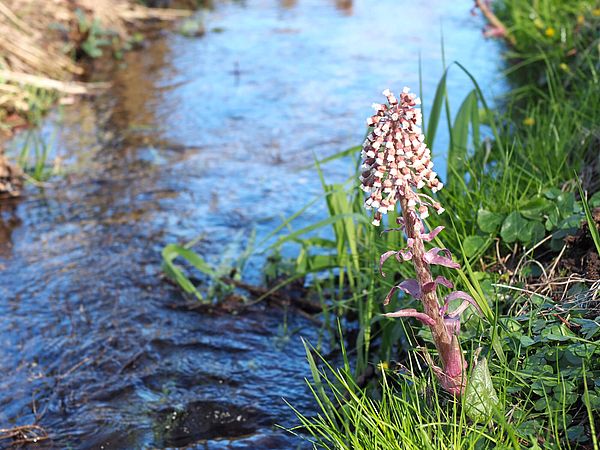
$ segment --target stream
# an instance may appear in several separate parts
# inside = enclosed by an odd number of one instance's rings
[[[310,444],[274,425],[296,425],[295,415],[283,399],[309,415],[316,407],[303,378],[310,376],[301,338],[317,343],[320,331],[313,321],[263,304],[240,313],[188,311],[178,289],[162,280],[160,267],[162,246],[199,238],[196,250],[214,265],[255,230],[259,240],[322,191],[317,174],[305,169],[315,157],[322,158],[362,142],[371,103],[382,101],[381,91],[388,86],[397,92],[406,84],[418,93],[421,58],[425,116],[442,72],[442,29],[446,62],[461,60],[490,95],[500,92],[500,45],[482,38],[483,20],[470,14],[472,0],[414,2],[394,0],[251,0],[216,2],[213,8],[202,12],[208,33],[202,37],[186,37],[168,30],[139,50],[125,54],[121,67],[111,76],[112,86],[106,94],[55,109],[36,132],[49,151],[49,161],[60,162],[64,175],[52,178],[43,188],[29,185],[23,198],[0,203],[0,429],[38,422],[52,437],[40,447],[126,449],[177,447],[219,449],[310,449]],[[454,112],[472,86],[457,72],[447,81]],[[346,159],[326,165],[327,181],[342,181],[352,173],[352,164]],[[325,217],[324,205],[319,201],[293,224],[296,229]],[[440,136],[433,151],[439,174],[445,174],[444,150],[448,140]],[[262,260],[251,259],[245,279],[258,284]],[[28,137],[23,132],[10,143],[10,154],[17,155]]]

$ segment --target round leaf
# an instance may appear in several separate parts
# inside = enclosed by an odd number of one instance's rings
[[[519,211],[525,218],[532,219],[541,219],[544,213],[549,212],[553,206],[552,202],[540,196],[533,197],[535,198],[530,199],[523,203],[518,207]]]
[[[510,243],[514,242],[523,237],[527,235],[527,221],[521,216],[519,212],[515,211],[506,217],[502,225],[500,233],[501,237],[505,242]]]
[[[500,225],[504,219],[504,215],[499,213],[495,213],[484,209],[479,209],[477,216],[477,223],[479,227],[483,232],[487,233],[491,233],[495,232]]]
[[[485,239],[480,236],[468,236],[463,242],[463,246],[466,257],[471,257],[475,255],[482,248],[485,243]]]

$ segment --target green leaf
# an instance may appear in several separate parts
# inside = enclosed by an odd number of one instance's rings
[[[555,341],[562,342],[570,340],[571,338],[572,337],[556,333],[548,333],[544,335],[542,340],[545,341]]]
[[[178,257],[182,257],[199,270],[212,278],[216,278],[217,274],[205,260],[196,253],[189,249],[175,244],[169,244],[164,247],[162,251],[163,265],[163,269],[167,276],[174,280],[186,293],[194,295],[199,301],[206,302],[204,298],[194,285],[184,273],[173,261]]]
[[[548,404],[546,398],[542,397],[536,401],[534,405],[534,409],[537,411],[543,411],[547,409],[548,408]]]
[[[580,195],[582,199],[583,206],[586,219],[590,233],[598,254],[600,255],[600,233],[593,215],[588,202],[586,198],[580,183],[578,185]]]
[[[560,212],[562,218],[567,218],[573,214],[575,206],[575,198],[573,192],[561,192],[556,199],[558,208]]]
[[[313,237],[304,239],[298,238],[293,240],[300,244],[304,244],[310,247],[318,247],[331,249],[336,248],[336,243],[334,240],[317,237]]]
[[[589,399],[590,409],[594,410],[595,409],[600,409],[600,395],[594,394],[595,393],[590,393],[589,395]]]
[[[526,236],[528,240],[522,240],[523,242],[527,242],[536,243],[542,240],[545,236],[546,231],[544,226],[541,222],[537,221],[527,221],[527,230],[524,236]]]
[[[580,332],[584,335],[585,339],[591,339],[594,335],[600,331],[600,316],[595,320],[582,318],[578,318],[572,319],[573,322],[581,326]]]
[[[551,199],[555,199],[559,196],[561,195],[562,191],[559,190],[561,189],[555,188],[549,188],[543,193],[546,198]]]
[[[552,202],[540,196],[537,196],[519,205],[518,209],[521,214],[526,218],[531,219],[541,219],[544,213],[548,213],[553,206]]]
[[[586,434],[584,426],[580,424],[578,425],[572,426],[567,429],[567,435],[570,441],[582,442],[586,442],[588,439]]]
[[[504,219],[505,215],[498,213],[494,213],[490,211],[483,209],[479,209],[477,216],[477,223],[482,232],[489,233],[494,233],[497,229],[502,223]]]
[[[527,221],[521,216],[519,212],[515,211],[507,216],[502,225],[500,233],[502,239],[507,243],[511,243],[523,238],[527,233]]]
[[[477,254],[478,251],[483,247],[485,243],[485,239],[480,236],[467,236],[463,242],[463,249],[467,257],[471,257]]]
[[[499,404],[499,400],[492,381],[486,358],[481,358],[476,364],[472,371],[471,376],[467,384],[464,400],[466,413],[473,421],[484,421],[491,415],[493,411]]]
[[[536,343],[535,342],[531,337],[523,335],[524,336],[520,336],[519,339],[520,342],[523,347],[528,347]]]
[[[473,147],[476,151],[481,144],[480,127],[480,114],[481,112],[478,106],[477,97],[476,91],[473,91],[475,95],[474,98],[474,104],[471,111],[471,117],[472,137]]]
[[[446,77],[448,72],[446,70],[437,86],[429,119],[427,123],[426,141],[429,148],[434,149],[434,141],[440,117],[443,101],[446,96]]]
[[[312,255],[308,256],[306,265],[305,272],[317,272],[328,269],[332,267],[336,267],[337,260],[335,255]]]
[[[557,226],[560,219],[559,217],[559,213],[557,208],[553,208],[548,214],[545,224],[546,230],[550,231],[554,230]]]
[[[471,124],[472,112],[477,110],[477,95],[475,90],[472,90],[467,96],[461,105],[456,115],[453,127],[451,131],[452,135],[451,144],[448,154],[448,167],[447,178],[449,181],[455,176],[464,177],[465,173],[465,164],[467,157],[467,145],[469,134],[469,125]]]

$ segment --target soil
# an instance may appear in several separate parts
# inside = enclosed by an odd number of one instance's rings
[[[582,225],[575,235],[569,236],[565,239],[567,246],[566,251],[559,264],[560,268],[571,273],[575,273],[579,274],[587,279],[594,280],[600,279],[600,257],[594,244],[587,221],[583,221]],[[596,226],[600,231],[600,208],[596,208],[591,212]]]
[[[14,197],[19,196],[22,188],[23,180],[23,174],[20,168],[9,163],[2,149],[0,149],[0,200],[4,197]]]

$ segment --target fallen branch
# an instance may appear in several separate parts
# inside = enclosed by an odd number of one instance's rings
[[[13,440],[9,445],[17,446],[37,443],[49,439],[47,432],[41,427],[37,425],[25,425],[23,426],[19,426],[8,429],[0,429],[0,441],[7,440]]]
[[[480,9],[490,26],[483,34],[487,37],[501,37],[514,46],[516,43],[516,39],[508,32],[506,27],[502,21],[494,14],[486,0],[475,0],[476,7]]]
[[[89,94],[94,90],[105,89],[109,87],[111,83],[92,83],[66,82],[40,76],[6,70],[0,70],[0,80],[50,90],[73,95],[82,95]]]
[[[131,8],[119,8],[118,13],[119,17],[126,21],[147,20],[153,20],[151,19],[166,21],[171,21],[190,16],[193,11],[167,8],[149,8],[139,6]]]
[[[261,297],[268,294],[268,297],[279,303],[286,303],[300,310],[310,314],[316,314],[322,312],[322,308],[320,304],[301,298],[293,299],[286,295],[280,291],[271,292],[271,289],[259,286],[252,285],[241,281],[228,278],[223,278],[220,280],[225,283],[247,291],[254,296]]]

